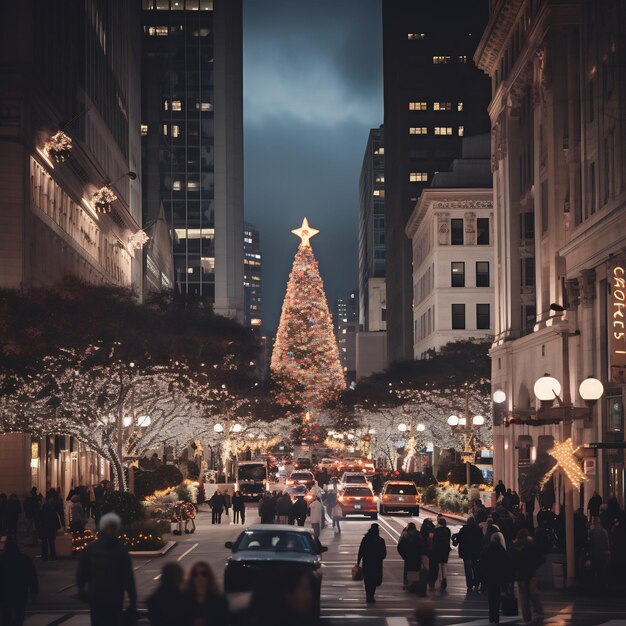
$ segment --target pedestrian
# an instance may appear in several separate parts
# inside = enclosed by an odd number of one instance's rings
[[[26,606],[30,593],[31,601],[35,602],[38,592],[38,577],[32,559],[28,556],[20,552],[17,543],[14,539],[6,539],[4,551],[0,558],[0,622],[8,626],[20,626],[24,624]]]
[[[287,492],[283,492],[278,496],[276,504],[276,508],[277,522],[280,524],[288,524],[291,516],[292,504],[291,498]]]
[[[602,526],[601,519],[597,516],[593,516],[593,525],[589,532],[589,553],[594,579],[600,589],[605,589],[607,582],[607,578],[608,566],[610,558],[610,551],[609,534]]]
[[[207,562],[196,562],[191,569],[188,581],[185,596],[186,611],[189,617],[188,623],[194,626],[226,626],[230,623],[229,616],[228,603],[226,598],[219,590],[215,574]]]
[[[303,496],[299,496],[293,504],[292,511],[292,515],[294,520],[299,527],[303,527],[305,523],[308,508],[305,500]]]
[[[61,519],[56,509],[55,499],[51,497],[46,500],[39,513],[37,524],[40,539],[42,543],[41,550],[42,561],[46,562],[50,556],[53,561],[57,559],[55,543],[58,530],[62,527]]]
[[[495,488],[496,500],[503,498],[507,491],[505,486],[502,480],[499,480],[498,483]]]
[[[225,513],[227,518],[229,518],[229,511],[231,507],[232,503],[232,501],[230,493],[228,489],[229,488],[226,488],[223,495],[224,503],[224,507]]]
[[[96,494],[95,490],[94,485],[90,485],[88,491],[89,503],[89,507],[87,513],[87,517],[90,518],[94,517],[95,513],[96,499]]]
[[[9,497],[6,507],[6,513],[5,513],[7,532],[7,536],[13,538],[17,538],[17,529],[19,517],[22,511],[22,508],[19,500],[16,494],[12,493]]]
[[[466,523],[453,538],[453,543],[458,546],[458,553],[464,564],[464,570],[467,590],[471,591],[474,589],[478,590],[480,583],[478,572],[478,565],[482,547],[483,535],[473,516],[469,516]]]
[[[497,532],[491,535],[490,543],[482,550],[479,560],[480,565],[479,570],[479,578],[487,591],[489,611],[489,623],[499,623],[499,615],[502,589],[510,584],[511,574],[511,564],[507,552],[503,546],[504,538],[501,533]]]
[[[521,501],[520,497],[516,491],[512,489],[511,496],[511,508],[520,507]]]
[[[434,530],[436,528],[431,518],[426,518],[422,524],[420,531],[425,547],[425,557],[423,560],[423,565],[428,568],[429,572],[428,579],[428,584],[430,591],[434,590],[435,582],[438,570],[438,565],[433,555],[432,551]]]
[[[147,598],[148,617],[152,626],[171,626],[175,624],[187,626],[181,618],[186,613],[186,599],[182,590],[182,586],[184,579],[184,572],[181,566],[176,562],[171,562],[164,565],[162,569],[158,588]]]
[[[319,539],[322,525],[323,521],[324,511],[322,504],[319,497],[315,497],[310,506],[310,515],[311,525],[313,529],[314,536]]]
[[[245,524],[245,502],[239,490],[234,493],[232,500],[233,512],[233,523],[236,524],[241,520],[241,524]]]
[[[333,528],[337,534],[341,534],[341,527],[340,523],[343,516],[343,509],[341,504],[337,499],[331,511],[331,516],[333,524]]]
[[[51,501],[54,509],[59,516],[60,521],[62,527],[65,527],[65,511],[64,504],[62,500],[59,496],[59,492],[53,488],[49,488],[46,494],[46,500]]]
[[[445,591],[447,587],[447,565],[450,551],[451,533],[447,525],[445,518],[439,517],[437,526],[433,532],[433,538],[432,551],[433,557],[438,566],[438,576],[441,580],[440,587],[441,591]]]
[[[603,503],[602,498],[596,490],[593,494],[589,500],[587,506],[587,510],[589,519],[592,523],[594,518],[600,516],[600,508]]]
[[[276,511],[276,500],[267,492],[262,499],[259,506],[259,515],[261,519],[261,524],[273,524],[274,522]]]
[[[540,620],[543,616],[543,608],[539,594],[536,575],[536,571],[545,559],[526,529],[521,529],[518,533],[517,538],[509,550],[509,554],[514,572],[515,581],[517,582],[519,601],[523,619],[525,623],[529,623],[534,616]]]
[[[333,490],[326,491],[325,505],[328,516],[332,518],[332,511],[337,501],[337,492]]]
[[[528,518],[531,533],[534,532],[534,516],[536,497],[536,492],[533,487],[528,493],[524,505],[525,511]]]
[[[401,535],[397,546],[397,550],[403,560],[403,586],[405,590],[409,587],[408,572],[420,572],[422,565],[422,557],[424,553],[424,542],[414,523],[410,522],[404,530]]]
[[[132,565],[128,551],[118,536],[122,525],[121,519],[114,511],[103,515],[100,519],[100,536],[82,551],[77,570],[77,584],[79,597],[90,604],[91,622],[92,626],[122,626],[124,614],[124,602],[126,593],[129,599],[128,622],[136,614],[137,596]]]
[[[208,502],[209,506],[211,507],[212,513],[212,524],[221,524],[221,518],[223,513],[224,505],[224,497],[218,488]]]
[[[376,588],[382,584],[383,578],[383,562],[387,554],[385,542],[379,533],[379,524],[373,523],[361,542],[358,553],[357,562],[358,567],[362,563],[364,584],[366,595],[366,603],[375,603],[375,594]]]
[[[37,535],[36,522],[40,508],[40,498],[37,492],[37,488],[33,486],[29,495],[24,501],[23,509],[27,522],[26,534],[32,538],[33,545],[37,544],[38,539]]]
[[[81,533],[85,531],[86,517],[84,510],[78,494],[74,494],[71,499],[71,502],[69,510],[69,523],[70,532],[74,533],[77,532]]]

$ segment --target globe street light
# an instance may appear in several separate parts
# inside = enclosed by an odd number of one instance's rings
[[[426,426],[422,423],[418,423],[416,428],[418,432],[424,432],[426,428]]]
[[[232,432],[235,433],[240,433],[243,429],[242,425],[238,423],[237,423],[232,426]]]
[[[588,403],[592,403],[600,399],[604,392],[604,387],[601,381],[593,377],[589,376],[579,384],[579,394],[584,401]]]
[[[451,415],[448,419],[448,423],[451,427],[455,427],[459,425],[459,417],[455,415]]]
[[[485,418],[481,415],[477,415],[472,418],[472,422],[474,426],[483,426],[485,422]]]
[[[223,433],[224,429],[223,425],[219,423],[216,423],[213,428],[214,432],[219,434]]]
[[[562,388],[560,383],[557,379],[547,374],[535,381],[534,388],[534,393],[536,398],[543,403],[552,403],[555,399],[560,397]]]
[[[506,393],[502,390],[496,390],[493,394],[493,399],[494,403],[499,404],[503,404],[506,400]]]
[[[409,428],[407,424],[404,423],[400,423],[397,428],[401,432],[407,432]]]
[[[145,428],[150,426],[151,424],[151,419],[149,415],[142,415],[137,418],[137,426],[141,428]]]

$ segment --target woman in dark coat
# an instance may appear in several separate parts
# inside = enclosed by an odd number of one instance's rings
[[[420,572],[422,564],[422,557],[424,553],[424,542],[414,523],[410,522],[404,530],[397,545],[397,549],[404,562],[403,579],[403,584],[405,588],[408,586],[408,572]]]
[[[506,551],[503,546],[504,538],[501,533],[497,532],[491,535],[490,543],[485,547],[481,553],[479,561],[479,570],[481,581],[487,590],[489,610],[489,623],[499,623],[499,614],[502,588],[510,584],[512,573],[512,569],[510,559]]]
[[[383,578],[383,562],[386,557],[386,546],[384,540],[380,537],[378,524],[374,523],[363,538],[360,545],[358,555],[357,566],[362,563],[366,600],[369,604],[375,602],[374,596],[376,588],[382,584]]]
[[[61,527],[61,522],[58,514],[55,509],[55,503],[54,498],[50,497],[43,505],[39,513],[37,521],[37,527],[42,544],[41,545],[42,561],[48,561],[48,554],[52,560],[56,560],[56,551],[55,544],[57,532]]]
[[[32,559],[19,551],[17,544],[13,539],[7,539],[3,554],[0,555],[0,623],[9,625],[22,626],[29,594],[34,602],[38,592],[38,577]]]
[[[184,572],[181,566],[175,561],[164,565],[158,587],[147,600],[148,614],[151,626],[169,626],[182,623],[181,617],[187,609],[186,604],[186,598],[182,590],[182,586],[184,578]]]
[[[226,626],[230,623],[229,616],[228,601],[219,589],[214,573],[207,562],[197,562],[191,569],[185,601],[186,612],[189,618],[186,622],[181,619],[181,623],[187,623],[196,626]]]
[[[432,557],[437,565],[438,575],[435,579],[435,583],[438,576],[442,579],[440,587],[443,592],[447,587],[447,566],[449,555],[451,548],[450,544],[451,538],[451,533],[447,526],[446,518],[440,517],[437,526],[433,532]]]

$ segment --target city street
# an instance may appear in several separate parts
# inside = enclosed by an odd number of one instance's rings
[[[378,590],[374,607],[366,606],[362,583],[351,581],[351,567],[355,562],[360,540],[373,521],[356,517],[342,521],[342,535],[336,535],[328,528],[322,531],[322,543],[330,548],[324,555],[324,575],[322,593],[322,616],[324,624],[366,624],[370,626],[403,626],[414,623],[413,612],[419,599],[402,590],[402,561],[395,548],[402,528],[412,519],[419,526],[425,517],[433,515],[423,511],[419,518],[397,515],[380,516],[378,520],[388,553],[384,568],[384,583]],[[167,556],[156,559],[133,559],[141,609],[156,584],[163,564],[169,560],[176,560],[187,570],[198,560],[208,560],[220,579],[228,552],[223,543],[236,538],[242,527],[229,524],[211,526],[209,509],[203,509],[197,519],[197,531],[194,535],[183,536]],[[36,558],[41,586],[37,607],[31,607],[25,626],[50,626],[54,625],[81,626],[89,624],[86,607],[77,600],[73,578],[76,565],[76,559],[64,559],[44,565]],[[553,626],[584,625],[622,626],[626,625],[622,599],[582,596],[556,591],[544,591],[542,595],[546,612],[546,624]],[[437,608],[437,624],[477,626],[488,626],[486,597],[476,593],[466,594],[462,563],[453,549],[450,559],[448,588],[446,594],[436,590],[429,598]],[[248,505],[248,523],[259,522],[254,505]],[[501,623],[520,624],[522,619],[501,617]],[[453,534],[459,525],[451,521],[449,525]]]

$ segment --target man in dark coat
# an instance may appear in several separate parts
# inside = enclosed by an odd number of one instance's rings
[[[447,587],[447,567],[449,555],[451,549],[450,545],[451,541],[451,532],[447,527],[447,523],[444,517],[440,516],[437,522],[437,526],[433,532],[432,553],[431,557],[437,564],[437,573],[434,581],[430,580],[434,585],[440,573],[441,581],[440,588],[443,592]]]
[[[237,524],[240,520],[242,524],[245,524],[245,502],[243,497],[240,492],[241,491],[236,491],[232,497],[233,515],[233,523]]]
[[[496,499],[498,499],[502,497],[506,494],[506,488],[502,480],[499,480],[498,483],[495,488]]]
[[[602,498],[596,490],[593,494],[589,500],[587,506],[587,511],[589,516],[589,520],[592,521],[596,517],[600,516],[600,508],[603,502]]]
[[[295,502],[293,503],[292,512],[292,518],[296,521],[298,526],[303,527],[305,523],[308,507],[304,497],[297,497]]]
[[[543,615],[543,609],[537,584],[536,573],[537,568],[543,563],[545,559],[526,529],[521,529],[518,533],[516,540],[509,550],[509,555],[513,566],[518,587],[519,603],[524,623],[530,623],[534,614],[535,618],[541,619]]]
[[[479,589],[478,562],[482,548],[483,538],[483,534],[480,528],[476,523],[474,517],[470,516],[453,539],[458,547],[458,554],[463,561],[467,588],[469,592],[474,588]]]
[[[133,571],[130,557],[126,548],[117,535],[121,529],[121,520],[116,513],[106,513],[100,520],[100,538],[88,545],[82,553],[79,562],[77,572],[77,585],[80,598],[88,602],[90,606],[92,626],[122,626],[125,593],[129,595],[129,612],[136,613],[137,596]]]
[[[276,498],[275,498],[269,494],[265,494],[260,503],[259,508],[259,513],[261,520],[261,524],[273,524],[275,519],[276,511]]]
[[[15,541],[11,539],[7,539],[3,553],[0,557],[0,623],[14,626],[22,626],[24,622],[25,611],[29,593],[34,601],[38,592],[38,580],[36,570],[30,557],[21,553]]]
[[[382,584],[383,578],[383,562],[386,557],[386,545],[379,533],[379,525],[374,522],[362,540],[358,552],[357,565],[363,564],[363,569],[364,585],[366,593],[366,603],[375,603],[375,589]]]
[[[221,524],[221,519],[223,512],[225,503],[224,498],[219,489],[218,489],[209,500],[208,503],[212,510],[212,524]]]
[[[276,515],[278,519],[278,524],[288,524],[291,516],[292,504],[291,498],[287,492],[283,492],[277,499],[276,504]]]
[[[37,541],[36,520],[40,509],[40,498],[37,492],[37,487],[32,487],[30,494],[25,498],[23,507],[25,516],[27,521],[27,527],[26,531],[27,535],[32,537],[33,544],[36,545]]]
[[[37,520],[37,526],[40,538],[42,543],[41,548],[42,561],[47,561],[49,556],[53,561],[57,559],[55,544],[57,532],[62,526],[60,517],[56,509],[55,498],[51,497],[46,500],[39,513]]]
[[[480,568],[479,576],[487,591],[489,608],[489,623],[499,623],[499,614],[502,589],[510,583],[511,577],[511,566],[509,557],[502,544],[504,540],[501,533],[497,532],[492,535],[489,543],[481,553],[479,558]]]
[[[424,553],[424,542],[414,523],[410,522],[404,530],[397,545],[397,549],[404,562],[403,575],[403,582],[405,589],[408,585],[408,572],[420,572],[422,564],[422,557]]]

